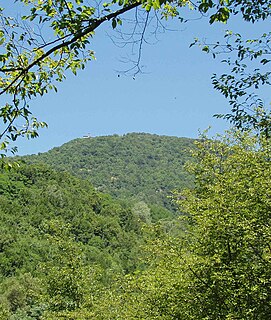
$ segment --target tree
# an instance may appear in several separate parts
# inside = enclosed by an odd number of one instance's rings
[[[238,33],[234,33],[228,30],[225,35],[225,43],[218,42],[214,44],[200,44],[205,52],[212,53],[214,57],[221,55],[226,56],[221,62],[227,65],[228,71],[221,75],[214,74],[212,80],[214,88],[220,92],[229,102],[231,112],[224,114],[217,114],[216,117],[228,120],[232,123],[239,129],[243,129],[248,130],[253,129],[257,132],[270,137],[271,131],[271,115],[269,106],[265,103],[265,99],[261,98],[259,94],[260,90],[263,86],[270,85],[270,72],[268,68],[269,62],[271,33],[264,33],[257,38],[251,39],[245,39]],[[265,19],[265,12],[263,12],[263,19]],[[267,9],[266,14],[270,13]],[[196,39],[195,43],[199,42]]]
[[[148,248],[149,265],[145,271],[135,274],[121,283],[114,293],[107,300],[107,306],[101,304],[101,308],[105,315],[104,319],[204,319],[270,319],[271,280],[270,224],[271,189],[270,184],[270,140],[246,133],[234,132],[219,140],[204,139],[198,143],[198,149],[195,153],[195,161],[189,169],[195,174],[196,189],[186,191],[177,197],[182,212],[187,212],[181,219],[186,222],[184,231],[178,238],[160,233]],[[113,311],[109,312],[110,304]]]
[[[143,28],[137,41],[139,48],[139,57],[135,64],[135,73],[139,71],[141,50],[151,12],[159,19],[166,19],[174,17],[184,20],[185,11],[183,8],[187,6],[193,7],[197,13],[204,15],[209,14],[209,22],[214,23],[215,21],[226,22],[231,16],[240,13],[244,20],[253,22],[269,18],[271,12],[270,1],[224,0],[218,2],[210,0],[199,0],[193,3],[187,0],[174,1],[170,0],[142,0],[138,1],[128,0],[115,0],[101,4],[90,5],[88,1],[82,0],[51,0],[47,1],[37,0],[16,0],[17,6],[22,5],[25,15],[17,18],[6,16],[4,8],[0,10],[1,29],[0,34],[0,43],[2,47],[0,55],[0,96],[6,95],[6,100],[0,109],[0,116],[2,120],[0,138],[2,142],[0,149],[6,151],[10,141],[15,141],[19,136],[36,137],[38,128],[46,126],[45,122],[39,122],[31,113],[29,105],[32,98],[43,95],[52,89],[57,91],[56,82],[65,80],[65,73],[67,68],[76,74],[78,69],[83,69],[88,61],[94,58],[93,51],[89,49],[89,43],[97,28],[101,25],[110,22],[113,29],[122,24],[121,16],[126,13],[140,8],[145,12]],[[253,55],[254,51],[246,50],[243,44],[239,43],[238,52],[242,52],[242,48],[252,56],[260,56],[259,52]],[[240,120],[243,124],[243,113],[239,114],[240,108],[232,108],[237,117],[234,121]],[[259,76],[257,79],[251,78],[252,86],[264,79]],[[239,83],[233,82],[233,87],[238,87]],[[217,83],[217,89],[222,90]],[[206,46],[202,50],[209,50]],[[243,73],[237,70],[238,75]],[[270,61],[266,59],[263,64]]]
[[[191,250],[198,260],[191,268],[194,278],[194,287],[192,291],[195,295],[196,306],[202,318],[215,319],[268,319],[270,315],[269,303],[271,298],[270,283],[271,262],[270,257],[270,168],[270,143],[269,139],[239,132],[232,132],[220,141],[205,140],[199,144],[199,148],[196,154],[197,163],[190,168],[196,177],[196,188],[185,195],[184,207],[190,215],[194,237]]]

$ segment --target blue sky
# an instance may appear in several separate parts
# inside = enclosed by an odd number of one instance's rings
[[[41,130],[39,139],[30,140],[20,140],[17,144],[19,148],[19,154],[26,154],[43,152],[60,145],[70,140],[88,134],[93,136],[117,134],[122,134],[130,132],[145,132],[172,136],[197,137],[199,131],[212,125],[212,133],[223,132],[228,125],[225,121],[212,118],[213,114],[227,112],[228,108],[227,101],[211,87],[211,74],[223,72],[223,66],[220,62],[220,58],[214,59],[209,55],[204,53],[197,47],[189,48],[189,44],[193,41],[194,37],[211,39],[222,39],[224,30],[231,28],[246,30],[252,25],[235,23],[230,25],[217,24],[209,27],[207,18],[187,24],[182,24],[176,21],[168,25],[172,30],[158,35],[159,42],[151,45],[145,44],[142,53],[142,62],[146,73],[137,75],[135,79],[131,76],[119,75],[118,71],[128,67],[119,60],[124,56],[131,53],[129,48],[121,49],[114,45],[107,33],[109,28],[103,27],[98,30],[91,44],[91,49],[95,50],[96,61],[91,61],[85,70],[79,72],[77,76],[67,73],[67,80],[59,85],[57,94],[52,92],[43,97],[31,102],[31,112],[41,120],[48,122],[49,128]]]

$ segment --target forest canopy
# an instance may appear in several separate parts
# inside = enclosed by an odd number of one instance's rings
[[[24,156],[22,159],[28,163],[44,163],[51,166],[59,171],[67,171],[79,177],[90,181],[97,190],[110,194],[115,198],[129,199],[131,201],[137,202],[142,201],[149,205],[154,216],[166,215],[175,215],[178,211],[176,206],[172,200],[172,191],[176,189],[180,190],[185,187],[193,187],[193,177],[185,170],[185,163],[191,159],[191,151],[194,147],[194,139],[163,136],[143,133],[129,133],[131,134],[94,137],[76,139],[62,145],[47,152],[36,155]]]

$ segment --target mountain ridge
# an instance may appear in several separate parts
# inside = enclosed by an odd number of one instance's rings
[[[184,170],[184,164],[191,159],[190,151],[193,147],[195,139],[161,135],[146,133],[129,133],[122,135],[118,135],[78,138],[70,141],[59,147],[55,147],[47,152],[22,157],[26,162],[33,163],[43,162],[60,171],[67,171],[81,178],[89,180],[98,191],[106,192],[117,198],[131,198],[151,204],[164,206],[168,209],[172,209],[172,204],[168,197],[173,189],[181,189],[185,187],[191,187],[193,184],[193,178]]]

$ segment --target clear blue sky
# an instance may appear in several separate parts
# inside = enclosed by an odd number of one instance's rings
[[[219,58],[214,60],[211,56],[204,53],[197,47],[188,48],[194,37],[213,39],[221,39],[223,35],[223,30],[234,27],[239,33],[238,27],[244,29],[253,27],[247,23],[239,26],[238,22],[230,26],[218,24],[209,27],[207,19],[198,21],[193,21],[186,25],[176,22],[169,24],[170,28],[177,30],[158,35],[159,42],[152,45],[145,44],[142,53],[142,63],[145,67],[146,74],[138,74],[135,80],[131,77],[123,76],[118,77],[118,70],[127,68],[120,60],[122,56],[130,53],[129,48],[121,49],[114,45],[107,34],[107,29],[103,27],[97,31],[90,48],[96,52],[96,61],[91,61],[86,69],[75,76],[68,74],[66,81],[59,85],[57,94],[52,92],[46,96],[37,99],[31,103],[31,110],[39,119],[48,123],[49,128],[41,130],[39,138],[32,140],[22,140],[18,142],[19,154],[25,154],[43,152],[60,145],[70,140],[88,134],[93,136],[117,134],[122,134],[130,132],[145,132],[172,136],[197,137],[199,130],[203,130],[212,125],[212,133],[221,132],[227,127],[226,121],[214,119],[212,114],[227,112],[228,108],[227,101],[217,92],[212,88],[211,75],[215,72],[219,73],[224,71]]]

